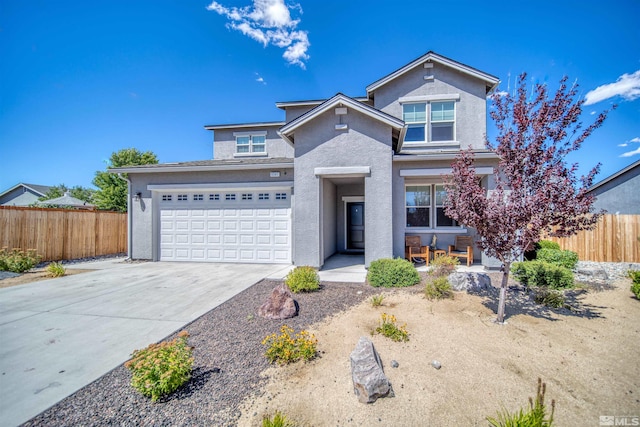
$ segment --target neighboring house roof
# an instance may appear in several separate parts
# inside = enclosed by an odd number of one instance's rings
[[[207,130],[221,130],[225,129],[248,128],[253,128],[276,127],[280,127],[287,123],[285,122],[279,121],[277,122],[259,122],[251,123],[231,124],[209,125],[203,126]]]
[[[361,113],[386,124],[401,133],[404,129],[405,122],[401,120],[369,105],[358,101],[339,92],[333,97],[283,126],[277,133],[292,145],[294,141],[293,135],[296,129],[312,120],[316,117],[322,114],[328,110],[335,107],[349,107]]]
[[[640,167],[640,159],[617,172],[604,179],[597,183],[591,186],[587,191],[592,192],[596,190],[600,187],[617,178],[631,171],[636,168]]]
[[[210,160],[170,163],[135,166],[129,166],[118,168],[111,168],[107,170],[112,173],[153,173],[176,172],[190,172],[245,169],[272,169],[276,167],[293,167],[293,159],[289,158],[248,158],[246,159],[236,159]]]
[[[498,77],[489,74],[436,53],[432,51],[430,51],[399,69],[376,81],[366,87],[367,95],[370,99],[372,92],[401,76],[424,63],[429,61],[447,66],[461,72],[485,81],[487,89],[486,90],[487,94],[494,90],[500,81]]]
[[[46,195],[53,186],[38,185],[34,184],[23,183],[19,183],[14,186],[0,193],[0,197],[20,187],[24,187],[40,195],[41,197]]]
[[[44,200],[38,203],[43,204],[57,206],[61,206],[79,208],[90,209],[95,208],[95,205],[89,203],[83,200],[78,199],[72,196],[66,191],[63,196],[57,198]]]

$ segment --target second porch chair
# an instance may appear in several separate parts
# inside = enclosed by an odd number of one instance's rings
[[[405,236],[405,258],[411,262],[415,262],[415,259],[423,259],[428,267],[429,263],[430,251],[429,246],[422,246],[420,236]]]
[[[454,257],[463,258],[467,258],[467,266],[471,266],[473,262],[473,238],[470,236],[455,236],[455,245],[448,245],[448,255]]]

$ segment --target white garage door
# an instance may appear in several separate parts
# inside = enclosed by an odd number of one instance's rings
[[[291,263],[291,222],[290,193],[286,191],[222,191],[218,192],[160,192],[160,261],[236,262],[243,263]]]

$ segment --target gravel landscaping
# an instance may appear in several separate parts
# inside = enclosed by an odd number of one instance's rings
[[[361,302],[371,295],[378,293],[378,289],[362,284],[322,283],[320,291],[309,294],[294,294],[300,306],[299,316],[285,320],[266,320],[255,315],[257,309],[264,301],[278,282],[263,280],[239,294],[185,327],[190,335],[189,344],[194,347],[194,370],[192,379],[174,394],[154,404],[129,386],[130,374],[122,365],[27,422],[25,426],[113,425],[124,426],[143,425],[166,426],[184,425],[197,426],[235,426],[240,413],[238,408],[243,399],[260,392],[260,387],[266,380],[258,375],[270,365],[263,355],[265,350],[261,342],[265,336],[279,331],[282,324],[286,324],[298,331]]]

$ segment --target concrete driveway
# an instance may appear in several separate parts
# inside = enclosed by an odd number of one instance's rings
[[[0,426],[15,426],[26,421],[126,361],[134,349],[139,349],[162,339],[265,277],[282,277],[289,267],[278,265],[214,264],[192,263],[150,263],[129,264],[116,260],[73,265],[76,268],[100,269],[92,272],[0,289]]]

